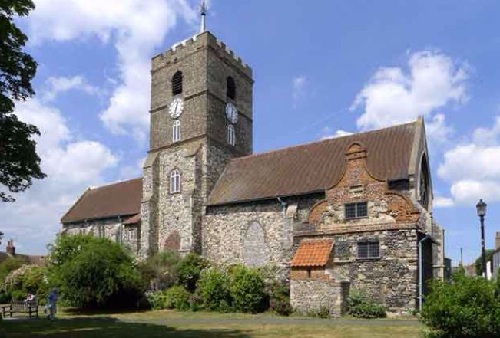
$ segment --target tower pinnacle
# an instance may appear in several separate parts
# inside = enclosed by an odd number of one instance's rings
[[[200,8],[200,12],[199,12],[201,16],[201,20],[200,33],[202,33],[206,31],[206,20],[207,8],[205,0],[203,0],[201,3]]]

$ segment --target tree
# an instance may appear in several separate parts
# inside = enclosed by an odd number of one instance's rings
[[[35,94],[30,82],[36,74],[37,64],[33,58],[22,50],[29,38],[13,23],[14,16],[26,16],[35,6],[32,0],[5,0],[0,2],[0,133],[0,184],[6,187],[9,192],[15,193],[24,191],[32,185],[32,179],[42,179],[46,176],[40,169],[40,159],[36,152],[36,143],[31,137],[40,134],[37,127],[20,121],[14,113],[15,101],[25,100]],[[4,191],[0,191],[0,201],[14,201],[13,196]]]
[[[135,306],[142,295],[142,283],[140,274],[130,254],[125,247],[108,239],[102,239],[91,236],[76,235],[74,236],[62,236],[57,239],[55,244],[52,248],[49,261],[49,277],[51,284],[59,287],[63,298],[71,305],[81,308],[108,308],[131,307]]]
[[[481,276],[482,276],[483,272],[482,255],[476,259],[474,264],[475,266],[476,275]],[[487,249],[485,250],[486,262],[493,260],[492,259],[492,257],[495,250],[491,249]]]

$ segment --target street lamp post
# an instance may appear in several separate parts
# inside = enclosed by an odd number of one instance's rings
[[[481,199],[480,200],[476,206],[478,216],[479,216],[481,225],[481,229],[482,251],[482,259],[483,273],[485,278],[487,278],[486,258],[485,247],[485,234],[484,219],[485,217],[487,204]]]

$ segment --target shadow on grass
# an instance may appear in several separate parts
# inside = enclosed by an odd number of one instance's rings
[[[80,338],[84,337],[101,338],[141,338],[170,337],[187,338],[204,337],[213,338],[217,337],[226,338],[246,338],[251,336],[246,332],[241,330],[199,329],[186,329],[169,327],[168,322],[164,325],[159,325],[148,323],[137,323],[123,322],[111,317],[98,316],[66,319],[59,319],[52,321],[44,319],[20,320],[4,321],[0,324],[4,328],[8,338]]]

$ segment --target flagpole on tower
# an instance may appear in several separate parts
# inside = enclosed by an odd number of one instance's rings
[[[200,7],[201,23],[200,29],[200,33],[202,33],[206,31],[206,20],[207,8],[205,0],[203,0],[201,3]]]

